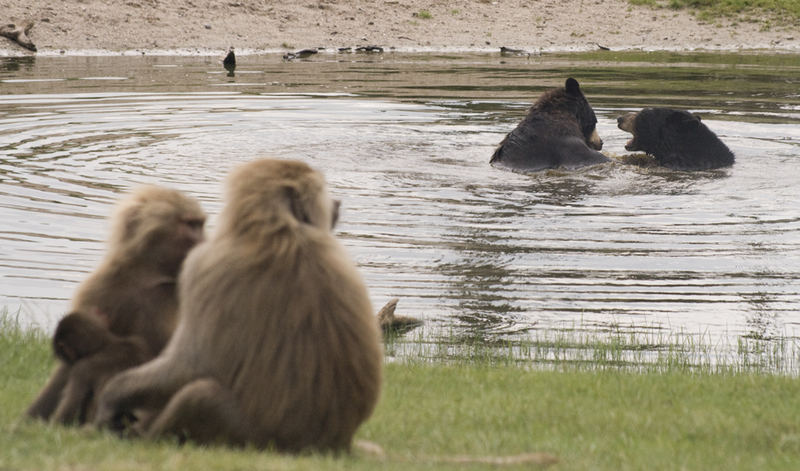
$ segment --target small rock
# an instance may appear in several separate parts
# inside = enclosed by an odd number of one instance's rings
[[[383,47],[378,46],[374,45],[369,45],[367,46],[360,46],[356,48],[356,52],[363,53],[380,53],[384,52],[384,51]]]

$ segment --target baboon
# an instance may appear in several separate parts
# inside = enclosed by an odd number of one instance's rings
[[[70,371],[52,420],[59,423],[84,422],[92,416],[92,400],[110,377],[119,372],[142,363],[153,357],[144,340],[136,336],[120,337],[109,331],[99,318],[74,312],[61,319],[55,331],[53,339],[53,347],[55,354],[65,365],[69,365]]]
[[[176,324],[177,307],[176,284],[178,272],[188,251],[203,238],[204,213],[197,202],[178,191],[154,186],[142,186],[119,203],[111,220],[111,233],[106,256],[97,269],[79,286],[71,304],[71,311],[94,318],[114,336],[126,338],[136,336],[143,342],[149,357],[155,356],[166,344]],[[27,416],[48,420],[59,407],[61,417],[81,417],[80,411],[66,409],[59,403],[68,398],[71,404],[86,404],[86,397],[80,400],[63,394],[73,370],[91,370],[82,366],[82,357],[70,364],[70,348],[80,354],[91,350],[91,344],[98,340],[97,336],[87,335],[87,345],[80,344],[81,329],[69,333],[68,348],[55,347],[61,360],[47,384],[27,411]],[[107,365],[101,373],[110,374],[113,368]],[[131,366],[125,363],[117,366],[120,371]],[[92,362],[100,361],[93,355],[88,355]]]
[[[164,351],[154,360],[116,376],[106,385],[99,399],[95,423],[118,430],[123,427],[119,419],[143,408],[154,412],[153,420],[136,426],[145,437],[175,436],[203,444],[248,445],[288,452],[349,450],[356,429],[371,414],[380,392],[382,355],[377,318],[373,315],[366,287],[355,267],[331,231],[337,204],[329,198],[323,176],[302,162],[268,159],[253,161],[238,168],[228,177],[226,200],[215,235],[188,256],[179,280],[180,313],[177,329]]]

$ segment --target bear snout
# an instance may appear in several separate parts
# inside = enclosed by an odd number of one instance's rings
[[[598,133],[596,129],[594,129],[588,140],[589,147],[590,147],[598,151],[602,149],[603,142]]]
[[[638,114],[637,112],[630,112],[620,116],[619,116],[617,120],[619,129],[632,133],[633,133],[634,121]]]

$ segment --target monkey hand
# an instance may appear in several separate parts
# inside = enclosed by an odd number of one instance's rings
[[[98,407],[95,415],[94,424],[99,428],[106,428],[120,435],[124,434],[126,430],[130,430],[136,421],[136,417],[131,411],[123,410],[117,410],[102,402]]]

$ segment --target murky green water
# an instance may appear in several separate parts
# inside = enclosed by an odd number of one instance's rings
[[[274,155],[305,160],[326,173],[334,195],[344,201],[339,235],[363,270],[376,308],[392,297],[399,296],[402,314],[425,318],[433,331],[503,339],[530,330],[561,328],[600,330],[613,326],[624,331],[702,332],[712,338],[798,336],[800,320],[800,56],[650,53],[593,53],[505,59],[497,55],[321,55],[308,62],[282,62],[278,56],[240,57],[236,77],[227,77],[217,58],[179,57],[57,57],[0,59],[0,305],[36,324],[53,327],[75,286],[100,259],[110,206],[120,192],[142,182],[172,185],[198,196],[213,219],[220,209],[221,181],[231,166],[258,156]],[[615,127],[618,114],[646,106],[667,105],[695,110],[738,156],[735,167],[719,171],[687,173],[612,164],[570,173],[514,174],[487,165],[494,147],[516,123],[543,89],[562,84],[567,76],[578,78],[596,111],[605,153],[620,155],[629,136]]]

